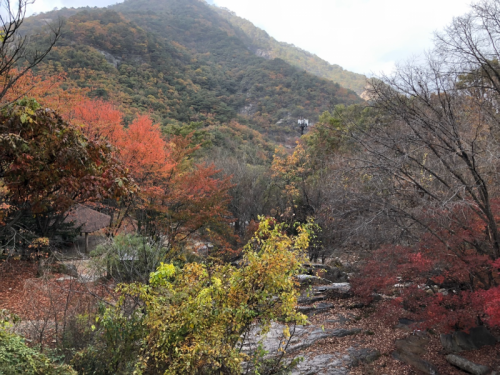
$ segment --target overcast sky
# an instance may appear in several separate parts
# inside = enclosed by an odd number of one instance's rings
[[[406,60],[418,55],[432,46],[433,32],[441,29],[452,21],[453,17],[461,15],[468,11],[471,0],[282,0],[209,0],[219,6],[229,8],[240,16],[249,20],[279,41],[284,41],[316,54],[331,63],[338,64],[349,70],[365,74],[389,72],[396,62]],[[117,3],[117,0],[37,0],[31,9],[37,12],[51,10],[55,7],[105,6]]]

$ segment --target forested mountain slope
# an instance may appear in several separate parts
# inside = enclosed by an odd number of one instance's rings
[[[331,64],[315,55],[293,45],[284,42],[280,42],[271,37],[268,33],[257,27],[249,21],[236,15],[236,14],[228,9],[214,6],[213,9],[243,33],[242,38],[247,44],[248,48],[258,55],[270,59],[279,58],[298,68],[303,69],[310,73],[322,78],[328,79],[338,83],[342,86],[352,90],[360,94],[365,91],[366,79],[364,75],[348,71],[335,64]]]
[[[235,83],[240,91],[246,95],[245,105],[251,104],[263,97],[270,97],[272,105],[259,112],[271,114],[285,107],[296,110],[291,114],[294,118],[300,115],[302,111],[308,112],[310,104],[314,103],[316,107],[327,105],[323,94],[329,95],[328,104],[353,99],[352,94],[338,87],[316,80],[299,69],[292,69],[289,62],[285,63],[278,58],[272,61],[256,56],[248,44],[248,37],[242,29],[221,16],[217,8],[208,6],[205,2],[197,0],[129,0],[113,7],[127,18],[132,20],[145,29],[188,48],[201,62],[211,66],[215,63],[215,70],[226,73],[224,78]],[[276,95],[282,97],[277,104],[274,99]],[[309,112],[307,116],[314,117],[314,113]],[[276,117],[272,120],[278,120],[283,117]]]
[[[106,9],[64,9],[38,15],[26,20],[26,30],[37,28],[47,19],[54,19],[61,15],[66,17],[62,38],[40,68],[48,72],[66,72],[68,86],[88,87],[90,97],[98,97],[116,103],[126,115],[126,122],[131,121],[137,113],[148,112],[163,126],[180,128],[195,121],[198,127],[210,128],[213,141],[234,137],[235,129],[214,128],[237,120],[241,125],[236,134],[249,127],[245,132],[256,147],[273,148],[261,144],[271,140],[281,142],[290,134],[297,135],[296,118],[303,116],[315,121],[321,113],[340,103],[351,104],[361,100],[354,92],[328,80],[319,78],[293,66],[281,59],[269,60],[255,55],[248,47],[242,31],[224,18],[212,7],[198,0],[129,0]],[[254,140],[259,133],[264,135],[264,139]]]

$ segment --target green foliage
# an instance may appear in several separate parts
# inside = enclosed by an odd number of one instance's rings
[[[369,126],[381,121],[381,114],[375,109],[363,104],[355,104],[350,106],[340,105],[335,106],[332,112],[324,112],[319,119],[313,130],[306,135],[305,139],[309,153],[313,162],[317,164],[324,163],[328,156],[352,153],[356,151],[359,147],[355,140],[355,135],[361,131],[365,131]]]
[[[173,122],[163,127],[163,132],[170,136],[175,136],[190,137],[191,141],[191,145],[194,147],[200,145],[203,147],[208,147],[212,145],[212,135],[207,132],[203,127],[204,126],[202,122],[192,122],[188,124],[185,124]]]
[[[196,0],[180,1],[134,0],[118,4],[107,10],[86,10],[72,15],[66,11],[60,11],[70,16],[64,27],[63,38],[47,58],[43,70],[65,72],[69,75],[66,83],[69,88],[76,86],[90,88],[89,95],[115,101],[130,121],[137,113],[150,112],[166,129],[167,133],[180,133],[176,127],[194,123],[210,126],[228,123],[234,119],[262,133],[267,134],[278,140],[296,128],[296,116],[305,116],[314,121],[324,111],[340,103],[352,104],[361,101],[355,93],[327,80],[321,79],[294,67],[280,58],[270,61],[257,56],[247,49],[242,33],[213,9],[202,2]],[[27,29],[36,27],[48,15],[44,14],[26,20]],[[217,130],[212,128],[207,131],[213,135]]]
[[[243,336],[254,325],[261,326],[263,333],[268,330],[272,321],[279,319],[287,323],[304,324],[307,318],[295,310],[298,294],[293,276],[299,272],[304,259],[304,253],[309,244],[311,225],[297,226],[298,235],[293,237],[285,234],[286,226],[262,217],[259,229],[253,239],[245,246],[241,268],[228,265],[207,266],[194,263],[185,265],[182,270],[170,264],[162,264],[151,276],[149,284],[121,285],[120,291],[140,298],[145,304],[144,324],[147,330],[141,357],[137,369],[138,373],[195,374],[199,373],[232,374],[241,372],[241,362],[248,359],[248,355],[241,353],[239,346]]]
[[[156,270],[160,264],[165,258],[168,252],[168,247],[158,241],[154,241],[150,238],[145,237],[132,234],[120,234],[107,242],[98,246],[91,254],[95,266],[99,269],[98,273],[106,270],[108,274],[112,276],[117,282],[136,281],[147,282],[149,278],[150,273]]]
[[[15,375],[19,374],[34,375],[76,375],[76,372],[68,366],[64,365],[60,366],[53,363],[44,355],[34,349],[27,346],[23,338],[9,332],[8,329],[12,323],[17,321],[17,318],[8,314],[4,309],[0,313],[0,374],[5,375]]]
[[[310,73],[322,78],[330,80],[339,84],[360,94],[365,90],[366,82],[366,78],[364,75],[355,73],[345,70],[338,65],[329,63],[315,55],[290,44],[277,41],[266,33],[265,31],[258,28],[250,22],[225,8],[212,7],[218,14],[229,21],[237,30],[243,34],[242,38],[252,50],[258,51],[270,58],[280,58],[294,66],[305,70]]]
[[[144,335],[143,316],[139,310],[133,310],[127,315],[123,307],[125,303],[124,298],[118,302],[118,308],[106,308],[101,304],[99,313],[92,328],[95,334],[93,343],[82,350],[76,353],[71,362],[73,367],[80,374],[87,375],[104,375],[129,374],[133,372],[134,366],[138,359],[138,355],[140,347],[141,339]]]

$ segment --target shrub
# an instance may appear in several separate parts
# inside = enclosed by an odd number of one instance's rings
[[[5,312],[2,311],[0,318],[0,374],[5,375],[15,375],[19,374],[34,375],[76,375],[76,372],[70,367],[66,365],[57,365],[51,362],[47,357],[36,350],[27,346],[23,338],[7,331],[7,327],[11,324],[5,318]]]
[[[150,277],[149,284],[121,285],[121,292],[140,297],[145,306],[144,324],[147,330],[137,371],[142,373],[189,374],[233,374],[241,372],[241,361],[252,359],[240,351],[243,338],[256,324],[266,333],[272,321],[277,320],[293,324],[304,324],[307,318],[295,310],[298,294],[293,276],[299,272],[305,259],[305,251],[308,247],[311,225],[304,225],[297,228],[299,234],[295,237],[286,236],[285,224],[274,224],[270,219],[262,220],[255,236],[245,247],[242,266],[238,269],[230,265],[215,265],[211,267],[199,264],[186,264],[182,270],[171,264],[162,264]]]
[[[352,281],[355,293],[371,301],[374,292],[393,296],[392,302],[385,302],[381,310],[387,318],[396,318],[402,315],[419,322],[420,328],[434,328],[444,332],[459,329],[467,330],[479,324],[485,323],[493,327],[500,325],[499,300],[500,290],[499,261],[493,262],[489,256],[481,254],[473,247],[468,244],[473,240],[469,237],[467,241],[459,242],[459,231],[456,231],[447,243],[437,241],[434,236],[424,235],[419,243],[414,246],[401,246],[389,245],[383,246],[373,253],[370,259],[366,261],[362,269]],[[445,233],[441,233],[442,238],[446,238]]]
[[[134,308],[130,314],[124,313],[124,298],[122,298],[118,304],[118,308],[105,308],[101,304],[98,316],[95,320],[93,341],[90,345],[76,353],[71,362],[72,366],[80,374],[105,375],[110,374],[129,374],[133,372],[134,366],[138,359],[139,351],[142,337],[144,337],[143,314],[138,310]]]
[[[168,248],[161,241],[155,241],[151,238],[130,234],[125,235],[118,235],[111,240],[99,246],[91,254],[95,265],[100,269],[98,273],[102,274],[104,270],[118,282],[122,282],[139,281],[145,283],[148,281],[150,273],[156,270],[167,254]]]

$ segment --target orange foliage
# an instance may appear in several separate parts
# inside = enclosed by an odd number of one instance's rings
[[[218,172],[214,166],[193,165],[189,156],[198,148],[190,146],[193,137],[172,136],[169,140],[163,137],[159,125],[153,123],[148,115],[139,115],[127,128],[123,128],[123,114],[113,103],[87,98],[87,90],[76,88],[68,90],[63,89],[65,74],[47,74],[43,77],[29,73],[17,83],[6,99],[10,101],[27,95],[35,99],[44,106],[54,109],[66,120],[81,130],[89,140],[104,139],[114,147],[114,155],[124,166],[140,189],[131,204],[137,209],[148,213],[150,226],[164,233],[168,232],[172,243],[184,239],[199,229],[213,227],[220,233],[230,233],[227,219],[230,215],[226,208],[229,199],[228,192],[231,185],[228,178],[221,179],[217,177]],[[225,242],[212,231],[207,236],[220,243]],[[127,215],[122,213],[118,217],[117,225],[123,222]],[[123,208],[126,212],[130,212],[130,206]]]
[[[69,114],[76,105],[86,98],[87,89],[77,88],[71,88],[63,89],[62,85],[66,79],[66,73],[42,72],[36,75],[30,71],[20,78],[12,88],[7,93],[3,99],[4,102],[12,102],[27,96],[36,100],[44,106],[54,110],[66,120],[70,119]],[[16,70],[12,73],[16,74]]]
[[[79,125],[86,136],[91,139],[96,138],[104,138],[114,145],[119,147],[119,143],[124,137],[124,133],[122,124],[123,118],[122,114],[113,104],[99,100],[93,100],[86,98],[82,98],[72,109],[68,114],[68,118],[74,125]]]

